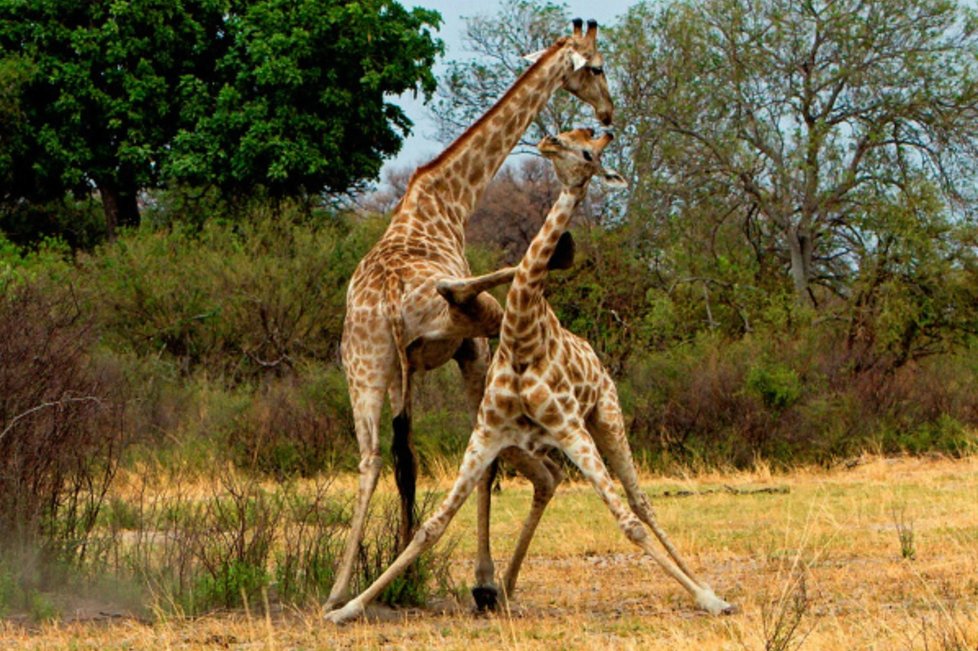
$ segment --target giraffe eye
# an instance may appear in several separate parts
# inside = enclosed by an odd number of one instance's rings
[[[582,154],[585,160],[589,162],[593,162],[593,158],[591,154],[588,150],[582,150]]]

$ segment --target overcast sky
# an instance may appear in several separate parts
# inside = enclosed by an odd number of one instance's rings
[[[465,25],[464,17],[478,15],[493,15],[498,12],[500,3],[482,0],[401,0],[401,4],[408,8],[419,6],[436,10],[442,15],[443,23],[437,35],[445,42],[445,60],[470,58],[472,54],[463,47],[462,41]],[[412,136],[405,140],[400,154],[394,159],[387,162],[387,166],[405,167],[418,165],[428,161],[441,151],[442,145],[433,138],[435,126],[428,116],[428,108],[423,105],[420,97],[416,100],[408,93],[398,101],[414,124]],[[600,25],[610,25],[631,6],[639,0],[574,0],[563,3],[568,7],[570,16],[597,20]],[[436,67],[436,74],[440,74],[443,68],[440,63]]]

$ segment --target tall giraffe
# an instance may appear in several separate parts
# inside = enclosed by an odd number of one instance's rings
[[[379,427],[385,393],[389,393],[393,420],[392,454],[401,502],[400,545],[405,547],[413,534],[417,464],[411,436],[411,381],[413,372],[435,368],[454,358],[460,368],[473,420],[481,399],[489,356],[487,337],[497,334],[503,310],[491,295],[481,294],[464,303],[448,304],[434,289],[438,280],[470,276],[471,272],[464,255],[466,221],[508,154],[557,89],[562,87],[592,106],[598,119],[606,125],[612,122],[613,106],[603,72],[603,58],[597,48],[597,23],[590,20],[585,34],[581,19],[573,20],[573,35],[560,38],[552,46],[530,57],[534,62],[494,106],[432,161],[416,170],[386,232],[359,264],[349,284],[341,351],[353,412],[360,453],[358,493],[350,529],[326,609],[346,601],[357,551],[362,539],[366,513],[381,470]]]
[[[506,449],[517,448],[539,460],[542,472],[547,472],[544,456],[551,447],[559,448],[574,462],[611,510],[623,532],[694,596],[697,604],[712,614],[731,613],[735,609],[693,576],[658,523],[646,495],[639,486],[614,382],[588,343],[562,328],[542,292],[552,258],[557,254],[572,213],[584,195],[591,177],[598,173],[613,185],[624,185],[624,179],[600,166],[600,154],[611,139],[610,133],[595,139],[592,131],[580,129],[544,139],[539,146],[541,153],[552,161],[563,190],[517,268],[508,295],[497,348],[488,373],[487,384],[474,429],[454,485],[436,513],[421,525],[410,544],[384,573],[360,595],[325,617],[335,623],[343,623],[362,615],[365,606],[424,551],[436,543],[451,520],[495,458]],[[547,502],[535,500],[517,545],[527,545]],[[629,510],[615,491],[610,473],[615,473],[626,491]],[[658,550],[648,535],[647,525],[668,552],[669,559]],[[515,573],[508,572],[507,581],[515,579]]]

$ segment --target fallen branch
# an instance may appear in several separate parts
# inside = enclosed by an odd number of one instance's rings
[[[791,490],[785,486],[777,486],[754,488],[739,488],[728,485],[725,485],[721,488],[716,488],[697,490],[680,489],[676,490],[666,490],[656,497],[685,497],[723,493],[738,495],[771,494],[788,494]]]

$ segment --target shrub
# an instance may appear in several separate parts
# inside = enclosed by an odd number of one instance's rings
[[[45,288],[35,282],[24,282],[0,295],[0,530],[6,543],[18,544],[34,540],[52,559],[81,565],[91,551],[89,538],[127,440],[126,427],[127,389],[117,369],[92,354],[95,337],[92,322],[83,314],[71,289]]]
[[[458,542],[457,538],[447,537],[442,539],[436,547],[425,552],[404,572],[392,581],[376,599],[381,603],[401,606],[424,605],[434,594],[454,594],[456,590],[449,571],[451,554]],[[400,507],[396,500],[388,499],[376,507],[372,505],[368,518],[367,533],[361,546],[353,587],[356,593],[366,589],[390,566],[400,553],[398,546]],[[417,521],[422,522],[433,512],[439,501],[434,493],[429,492],[424,494],[418,506],[419,514]]]
[[[978,372],[968,352],[909,363],[896,370],[873,368],[857,369],[847,363],[845,347],[832,330],[805,326],[794,332],[732,340],[708,335],[657,353],[638,355],[628,364],[619,388],[637,458],[664,467],[673,462],[748,466],[760,457],[783,467],[806,462],[825,463],[866,450],[917,454],[932,451],[961,456],[978,448],[978,397],[969,389],[978,379]]]
[[[143,356],[157,355],[177,360],[186,374],[199,369],[234,382],[250,381],[269,375],[285,375],[307,361],[334,360],[339,344],[347,281],[377,232],[377,221],[348,222],[338,217],[327,217],[317,222],[294,222],[267,215],[237,224],[209,222],[200,229],[178,225],[166,231],[139,230],[80,260],[86,289],[111,346]]]
[[[330,467],[341,466],[353,470],[359,461],[351,409],[348,402],[343,374],[339,367],[306,364],[299,375],[273,379],[263,384],[255,394],[246,410],[230,423],[228,437],[231,458],[239,467],[274,475],[281,478],[297,475],[307,477]]]
[[[753,366],[748,370],[745,380],[745,387],[747,391],[759,397],[767,408],[778,411],[782,411],[796,402],[801,397],[802,389],[798,375],[790,368],[780,363],[767,363]]]

